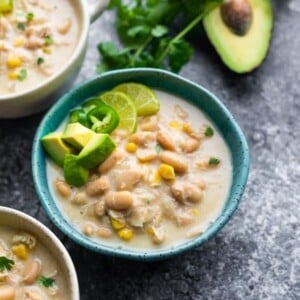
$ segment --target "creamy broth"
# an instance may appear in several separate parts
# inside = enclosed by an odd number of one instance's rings
[[[176,180],[166,180],[157,177],[157,170],[162,161],[157,157],[163,153],[163,147],[159,146],[157,140],[149,141],[143,146],[139,146],[136,153],[128,153],[127,148],[128,142],[133,141],[134,137],[124,136],[116,131],[112,136],[117,145],[117,150],[122,157],[111,170],[102,174],[108,181],[111,190],[116,189],[116,178],[130,169],[134,169],[141,173],[141,178],[131,191],[134,198],[134,206],[140,206],[151,211],[151,207],[160,208],[151,212],[149,218],[140,222],[135,218],[136,212],[134,208],[127,210],[124,214],[126,223],[134,232],[133,237],[125,241],[117,235],[112,225],[112,218],[124,221],[118,212],[110,210],[104,216],[100,217],[95,212],[95,203],[99,202],[104,196],[91,196],[85,195],[82,202],[76,195],[86,191],[88,184],[80,188],[72,188],[72,195],[66,198],[62,197],[58,191],[56,184],[64,179],[62,169],[56,166],[51,162],[47,162],[47,172],[48,182],[52,195],[65,216],[79,231],[83,231],[89,237],[109,246],[118,247],[146,249],[154,249],[161,247],[174,246],[203,233],[220,214],[230,191],[232,175],[231,157],[226,144],[218,131],[207,117],[196,107],[177,97],[161,91],[155,91],[161,104],[160,110],[156,116],[148,117],[139,117],[137,134],[143,133],[142,127],[147,129],[147,123],[153,119],[158,118],[158,128],[152,131],[155,136],[159,130],[168,134],[175,146],[177,154],[187,162],[188,171],[183,173],[176,173]],[[201,201],[178,201],[170,191],[172,186],[179,182],[185,184],[193,183],[192,189],[201,185]],[[136,157],[141,155],[139,148],[150,151],[155,150],[157,154],[156,158],[146,162],[142,162]],[[200,140],[200,145],[195,151],[188,151],[184,150],[193,133]],[[149,224],[160,214],[159,228],[158,239],[153,237],[152,226],[149,231]],[[213,137],[206,137],[203,133],[203,128],[212,127],[214,132]],[[212,157],[217,158],[221,161],[217,166],[209,166],[208,159]],[[93,174],[90,181],[100,178],[100,174]]]
[[[72,1],[68,0],[14,0],[14,8],[12,12],[0,15],[0,96],[8,95],[19,92],[25,91],[40,84],[49,78],[65,65],[67,61],[72,55],[79,37],[79,33],[80,19]]]
[[[28,233],[18,231],[12,228],[0,225],[0,299],[25,300],[34,300],[38,299],[45,300],[66,300],[70,299],[68,292],[68,288],[66,284],[66,280],[57,261],[41,243],[33,236]],[[13,262],[9,271],[6,267],[1,271],[1,264],[3,268],[3,261],[8,259]],[[14,291],[14,296],[12,296],[12,291]],[[44,282],[48,280],[48,284]],[[6,295],[11,295],[10,298]],[[6,299],[4,295],[8,297]]]

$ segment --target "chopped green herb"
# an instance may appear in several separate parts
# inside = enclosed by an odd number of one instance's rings
[[[0,259],[0,272],[4,272],[6,270],[10,271],[11,270],[13,265],[14,265],[14,261],[7,258],[3,256],[1,256]]]
[[[38,278],[38,282],[42,285],[47,288],[52,287],[55,281],[54,279],[49,277],[39,276]]]
[[[28,21],[32,21],[34,18],[34,14],[32,13],[28,13],[26,17]]]
[[[186,41],[186,37],[193,29],[197,27],[207,13],[216,6],[221,4],[223,0],[174,0],[170,1],[154,0],[111,0],[109,7],[116,9],[117,14],[116,23],[116,28],[122,43],[124,47],[118,47],[116,43],[108,42],[98,44],[98,50],[102,58],[101,62],[96,69],[100,73],[109,70],[122,68],[143,67],[165,68],[175,72],[179,72],[183,65],[189,61],[193,54],[192,46]]]
[[[19,81],[24,81],[27,77],[27,70],[25,69],[21,69],[19,75],[18,73],[18,77],[17,77]]]
[[[214,135],[214,131],[211,127],[207,127],[205,131],[205,135],[206,137],[210,137]]]
[[[213,157],[211,157],[209,161],[209,165],[218,165],[220,162],[221,161],[217,158]]]
[[[156,152],[159,153],[163,151],[162,147],[158,144],[156,144],[155,149]]]
[[[45,42],[46,46],[48,46],[52,45],[54,41],[52,37],[50,36],[46,36],[45,38]]]
[[[45,58],[39,57],[37,59],[37,64],[40,65],[44,63],[44,59]]]
[[[24,31],[25,29],[25,24],[21,22],[20,21],[17,25],[17,28],[20,30]]]

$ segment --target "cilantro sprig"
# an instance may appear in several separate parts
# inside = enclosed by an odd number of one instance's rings
[[[39,276],[37,280],[39,284],[40,283],[43,286],[47,288],[49,288],[53,286],[55,281],[54,279],[50,277],[40,276]]]
[[[14,262],[14,261],[7,258],[3,256],[1,256],[0,259],[0,272],[4,272],[5,270],[10,271],[15,263]]]
[[[221,0],[174,0],[170,1],[164,0],[134,0],[129,2],[125,0],[111,0],[110,7],[116,9],[117,15],[116,28],[124,47],[120,48],[111,42],[106,42],[98,44],[98,50],[102,57],[102,60],[97,69],[98,73],[113,69],[137,67],[151,67],[168,69],[174,72],[179,72],[183,65],[189,61],[193,54],[193,49],[185,38],[190,31],[198,25],[208,11],[223,1]]]

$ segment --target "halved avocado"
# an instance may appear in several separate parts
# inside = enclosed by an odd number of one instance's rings
[[[204,27],[207,33],[209,39],[225,64],[233,71],[239,73],[245,73],[250,71],[259,66],[262,62],[267,54],[271,37],[273,22],[273,17],[272,8],[270,0],[227,0],[220,6],[214,9],[205,16],[204,21]],[[238,24],[237,28],[230,28],[229,24],[232,19],[232,17],[237,19],[237,23],[240,23],[240,18],[243,18],[244,11],[239,15],[234,16],[230,15],[228,16],[227,21],[224,17],[224,6],[231,2],[235,2],[239,5],[246,3],[250,4],[251,12],[251,19],[249,24]],[[232,21],[233,25],[235,20]]]

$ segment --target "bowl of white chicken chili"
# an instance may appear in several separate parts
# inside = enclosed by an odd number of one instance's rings
[[[29,115],[47,108],[69,87],[79,71],[86,51],[88,31],[90,25],[101,13],[108,1],[100,0],[92,7],[86,4],[84,0],[0,0],[0,118],[11,118]]]
[[[237,207],[247,181],[249,162],[248,148],[244,135],[229,112],[217,98],[202,87],[183,78],[165,71],[152,69],[131,69],[110,72],[90,80],[63,96],[46,115],[35,136],[32,159],[35,187],[42,204],[51,219],[61,230],[78,243],[87,248],[102,253],[131,259],[148,260],[162,259],[201,245],[223,227]]]
[[[12,208],[0,207],[0,299],[7,300],[21,300],[25,299],[32,300],[38,299],[49,300],[79,300],[79,290],[76,272],[72,261],[67,251],[57,237],[47,228],[42,224],[33,218]]]

